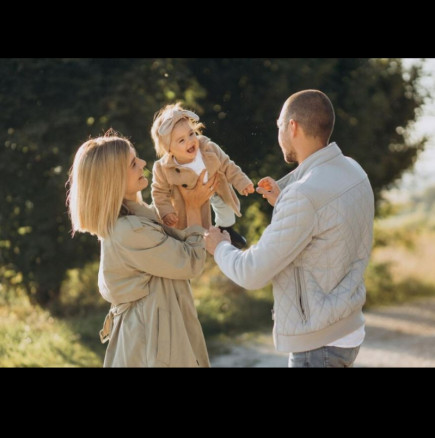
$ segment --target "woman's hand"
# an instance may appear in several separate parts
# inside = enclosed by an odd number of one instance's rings
[[[200,207],[212,197],[218,185],[217,174],[205,184],[203,182],[206,170],[204,169],[199,176],[196,186],[192,189],[188,189],[178,186],[178,187],[186,205],[186,209],[187,225],[189,226],[197,224],[202,226],[202,221]]]
[[[218,185],[217,174],[212,178],[205,184],[203,182],[206,171],[206,169],[204,169],[199,176],[196,185],[193,189],[187,189],[181,186],[178,187],[185,202],[187,208],[199,208],[213,196]]]

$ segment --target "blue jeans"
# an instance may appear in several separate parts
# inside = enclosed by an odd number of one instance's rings
[[[325,346],[320,348],[308,351],[295,353],[291,353],[289,359],[289,367],[300,368],[308,368],[312,367],[321,368],[345,368],[352,367],[355,360],[358,354],[360,347],[350,348],[343,348],[331,346]]]

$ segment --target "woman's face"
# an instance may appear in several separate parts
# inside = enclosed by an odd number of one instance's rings
[[[144,160],[138,158],[134,149],[130,149],[130,154],[128,162],[127,175],[127,184],[125,196],[125,199],[133,201],[136,201],[137,192],[145,189],[148,185],[148,179],[144,177],[143,170],[146,164]]]

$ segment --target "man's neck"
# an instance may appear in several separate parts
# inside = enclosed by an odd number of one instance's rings
[[[323,143],[319,142],[312,142],[304,144],[300,147],[297,153],[298,163],[300,164],[306,159],[310,156],[326,146]]]

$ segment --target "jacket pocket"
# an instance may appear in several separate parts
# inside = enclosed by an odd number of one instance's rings
[[[308,318],[308,309],[305,290],[301,275],[300,268],[296,267],[294,271],[295,273],[296,294],[296,298],[297,302],[296,304],[299,311],[301,317],[304,322],[306,322]]]
[[[169,366],[170,362],[170,351],[171,347],[170,332],[170,312],[161,308],[158,308],[158,318],[157,341],[157,352],[156,361],[165,364]]]

